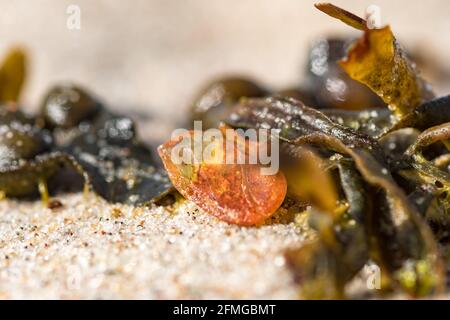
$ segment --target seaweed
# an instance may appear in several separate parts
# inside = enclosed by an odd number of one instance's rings
[[[49,201],[48,181],[57,180],[57,176],[68,171],[80,176],[84,182],[85,190],[92,188],[94,192],[111,202],[121,202],[134,205],[145,205],[157,202],[174,191],[165,171],[158,168],[149,148],[138,139],[132,119],[112,112],[85,90],[77,86],[65,84],[53,87],[44,98],[39,116],[26,115],[18,109],[16,102],[20,88],[18,77],[24,74],[22,63],[24,56],[16,52],[7,61],[6,73],[9,85],[4,85],[6,103],[0,108],[0,197],[28,197],[39,193],[45,205]],[[59,179],[56,189],[70,189],[76,179]]]
[[[336,18],[353,27],[364,31],[363,36],[352,45],[346,57],[340,61],[340,65],[350,77],[368,86],[393,110],[394,114],[400,118],[424,102],[432,99],[434,95],[430,87],[419,75],[414,64],[410,60],[404,50],[395,38],[389,26],[378,29],[369,29],[364,20],[344,10],[329,4],[315,5],[320,10]]]
[[[356,208],[361,208],[360,202],[353,200],[368,197],[364,217],[360,213],[357,225],[361,227],[354,230],[355,243],[343,243],[335,239],[332,246],[343,247],[356,262],[357,253],[363,251],[351,247],[368,241],[368,255],[381,269],[386,278],[383,282],[387,286],[398,286],[414,296],[426,295],[432,292],[441,292],[445,276],[434,236],[426,222],[417,210],[408,200],[407,196],[391,175],[391,168],[382,148],[376,140],[338,124],[332,122],[318,110],[314,110],[293,99],[280,97],[273,97],[264,99],[249,99],[237,105],[228,122],[233,127],[254,127],[267,126],[279,129],[279,139],[293,146],[313,145],[349,158],[361,177],[366,195],[351,193],[346,180],[341,182],[346,188],[349,199],[353,199],[350,213],[362,212]],[[335,298],[354,273],[347,271],[341,276],[340,268],[353,266],[349,261],[342,261],[342,254],[338,253],[331,257],[329,250],[330,244],[321,242],[314,251],[314,255],[325,254],[322,258],[328,261],[325,265],[333,269],[326,272],[335,276],[334,283],[338,283]],[[329,222],[331,225],[324,230],[347,230],[338,222]],[[362,268],[363,264],[355,264],[354,269]],[[339,233],[335,232],[334,238],[339,240]],[[311,297],[323,296],[317,292]],[[332,264],[328,259],[334,259]],[[323,297],[329,297],[325,292]]]
[[[7,54],[2,63],[0,67],[0,102],[4,103],[7,102],[16,102],[19,100],[21,91],[26,77],[26,56],[23,50],[19,48],[12,48]]]

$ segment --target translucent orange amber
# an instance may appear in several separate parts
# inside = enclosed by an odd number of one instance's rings
[[[197,164],[181,163],[175,163],[171,157],[173,148],[187,137],[193,139],[194,131],[190,131],[159,146],[158,151],[170,178],[176,189],[187,199],[192,201],[205,211],[229,223],[245,226],[260,224],[274,213],[280,206],[285,198],[287,187],[286,179],[280,171],[273,175],[263,175],[261,172],[262,164],[237,164],[225,164],[227,150],[226,141],[232,141],[245,144],[245,148],[233,148],[235,160],[238,152],[247,153],[249,143],[260,144],[254,141],[249,142],[237,137],[235,132],[232,137],[224,135],[223,143],[216,144],[213,151],[218,159],[214,163],[202,161]],[[225,128],[221,128],[223,133]],[[193,145],[190,150],[193,151]]]

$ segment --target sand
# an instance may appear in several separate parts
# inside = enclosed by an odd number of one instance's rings
[[[296,246],[304,241],[306,233],[292,223],[266,225],[259,227],[245,228],[227,224],[203,212],[191,203],[185,202],[172,213],[161,207],[149,208],[135,208],[123,205],[112,205],[92,194],[86,198],[81,194],[67,194],[56,197],[63,203],[63,208],[52,210],[44,207],[41,202],[19,202],[12,200],[0,201],[0,298],[5,299],[201,299],[205,298],[258,299],[293,299],[297,297],[297,290],[287,269],[282,253],[285,248]]]

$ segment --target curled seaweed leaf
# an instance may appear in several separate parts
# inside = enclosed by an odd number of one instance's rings
[[[440,167],[448,163],[448,153],[442,155],[431,161],[427,159],[423,154],[425,149],[438,142],[446,142],[450,137],[450,123],[446,123],[441,125],[429,128],[420,134],[417,139],[405,152],[405,156],[411,159],[410,163],[411,169],[406,168],[398,172],[405,178],[414,182],[423,189],[424,199],[432,197],[428,204],[424,209],[424,214],[435,232],[436,238],[441,241],[448,238],[447,231],[450,220],[449,216],[450,210],[450,173]]]
[[[409,147],[406,151],[406,155],[414,156],[419,157],[418,155],[423,149],[432,144],[441,141],[445,140],[450,138],[450,122],[441,125],[432,127],[426,130],[420,134],[417,138],[416,142]]]
[[[433,126],[439,125],[446,122],[450,122],[450,95],[448,95],[443,97],[437,98],[423,103],[419,106],[410,112],[406,114],[397,122],[388,128],[387,127],[386,133],[407,127],[411,127],[423,130]]]
[[[419,76],[415,66],[409,59],[395,38],[389,26],[378,29],[370,29],[365,26],[364,20],[337,7],[328,4],[319,8],[324,12],[333,17],[340,19],[351,26],[364,31],[363,36],[353,44],[348,53],[346,58],[340,61],[340,65],[347,73],[352,78],[366,85],[382,98],[385,103],[390,107],[399,118],[413,110],[425,101],[432,99],[434,96],[428,84]]]
[[[337,191],[333,180],[325,169],[325,163],[315,152],[310,149],[305,147],[301,148],[297,147],[294,148],[290,145],[284,145],[283,153],[287,154],[290,158],[287,164],[285,163],[282,169],[286,177],[288,185],[288,194],[293,197],[298,198],[302,201],[310,204],[325,212],[335,212],[338,201]]]
[[[367,29],[364,34],[350,50],[346,59],[342,60],[340,64],[350,77],[365,84],[380,96],[396,114],[401,117],[417,107],[425,101],[431,99],[433,95],[428,85],[419,77],[414,65],[407,57],[404,51],[397,42],[389,26],[379,29]]]
[[[331,206],[330,199],[336,199],[337,195],[332,187],[318,189],[314,191],[322,196],[312,199],[309,222],[312,227],[316,230],[318,235],[317,239],[297,249],[291,249],[286,252],[287,262],[293,271],[295,279],[300,283],[301,294],[304,298],[313,299],[339,299],[345,297],[344,290],[345,286],[364,265],[368,258],[367,241],[364,230],[363,213],[367,209],[364,193],[354,187],[362,187],[360,175],[354,170],[352,163],[341,159],[336,164],[346,197],[346,206],[341,206],[337,200]],[[325,162],[312,151],[304,147],[296,147],[307,158],[314,161],[308,162],[306,166],[299,166],[298,170],[304,173],[302,187],[307,184],[316,185],[319,176],[328,183],[332,180],[329,172],[324,170]],[[305,169],[311,172],[306,174]]]
[[[0,67],[0,102],[16,102],[19,98],[23,84],[25,80],[26,74],[26,56],[24,51],[18,48],[14,48],[9,51],[2,64]]]
[[[233,110],[229,118],[225,120],[228,124],[235,127],[268,128],[279,129],[280,132],[279,137],[283,140],[287,141],[292,140],[298,137],[304,137],[314,133],[321,133],[339,138],[344,144],[354,146],[359,146],[363,148],[373,149],[375,153],[380,151],[379,146],[374,139],[367,135],[362,133],[358,133],[350,128],[346,127],[334,122],[323,113],[315,109],[307,107],[301,102],[292,98],[276,96],[262,99],[255,98],[242,100]]]
[[[345,10],[330,3],[318,3],[314,5],[316,8],[330,16],[340,20],[346,24],[356,29],[360,30],[364,30],[366,27],[366,21],[363,19]]]
[[[450,190],[450,173],[440,169],[424,157],[423,150],[435,143],[444,141],[450,138],[450,122],[438,126],[432,127],[426,130],[419,135],[414,143],[410,145],[405,152],[405,156],[412,159],[409,164],[414,170],[410,170],[406,169],[400,172],[406,177],[411,178],[427,184],[432,184],[440,188],[439,194],[447,194]]]

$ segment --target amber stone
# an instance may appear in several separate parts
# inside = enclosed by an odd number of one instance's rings
[[[257,225],[262,223],[274,213],[280,206],[285,198],[287,187],[286,179],[280,171],[272,175],[264,175],[261,170],[262,165],[245,163],[241,164],[233,163],[229,164],[225,163],[226,152],[232,152],[236,157],[239,152],[249,152],[248,143],[255,143],[259,146],[258,142],[238,139],[245,142],[245,148],[235,148],[231,151],[226,149],[226,142],[237,141],[237,134],[229,135],[220,143],[215,145],[214,153],[219,156],[214,163],[202,161],[196,164],[174,162],[171,156],[174,148],[186,138],[193,139],[194,131],[189,131],[161,145],[158,149],[159,154],[174,186],[185,198],[192,201],[205,211],[227,222],[244,226]],[[186,146],[193,151],[193,144]]]

